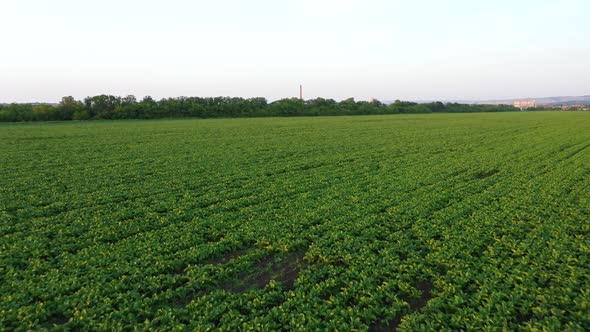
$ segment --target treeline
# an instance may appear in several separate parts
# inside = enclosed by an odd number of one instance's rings
[[[109,95],[98,95],[79,101],[71,97],[64,97],[58,105],[42,104],[20,104],[0,105],[0,121],[6,122],[27,121],[57,121],[107,119],[147,119],[189,117],[204,118],[298,116],[351,115],[392,114],[436,113],[501,112],[519,110],[511,106],[501,105],[473,105],[435,102],[429,103],[418,103],[398,101],[388,105],[376,100],[368,101],[356,101],[352,98],[338,102],[332,99],[319,98],[308,100],[302,100],[294,98],[280,100],[269,103],[265,98],[195,97],[166,98],[157,101],[148,96],[138,101],[134,96],[121,97]]]

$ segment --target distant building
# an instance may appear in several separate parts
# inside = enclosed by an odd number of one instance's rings
[[[565,110],[574,110],[578,111],[587,110],[587,106],[585,105],[564,105],[560,107],[562,108],[560,109]]]
[[[516,100],[518,101],[514,101],[513,106],[522,110],[530,108],[536,108],[537,106],[537,105],[536,101],[532,100]]]

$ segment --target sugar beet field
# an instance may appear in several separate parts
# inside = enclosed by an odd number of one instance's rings
[[[239,330],[323,330],[422,331],[465,330],[590,331],[590,113],[539,112],[535,113],[414,115],[255,119],[127,121],[0,125],[0,330]]]

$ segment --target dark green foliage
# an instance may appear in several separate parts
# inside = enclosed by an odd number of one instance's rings
[[[0,107],[0,122],[81,120],[98,119],[151,119],[189,117],[202,118],[272,117],[354,115],[397,114],[411,114],[445,112],[495,112],[518,111],[510,106],[469,105],[457,104],[444,104],[440,102],[424,104],[397,101],[393,104],[387,105],[375,100],[370,102],[356,101],[352,98],[337,102],[331,99],[319,98],[305,101],[295,98],[283,99],[270,103],[264,98],[242,98],[220,97],[207,98],[193,97],[166,98],[157,101],[148,96],[138,102],[134,96],[119,97],[108,95],[86,97],[83,102],[77,101],[70,97],[64,97],[58,106],[44,105],[16,104]]]

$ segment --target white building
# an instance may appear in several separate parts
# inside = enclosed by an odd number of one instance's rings
[[[522,110],[530,108],[534,108],[537,107],[536,101],[532,100],[516,100],[515,102],[514,100],[513,106]]]

